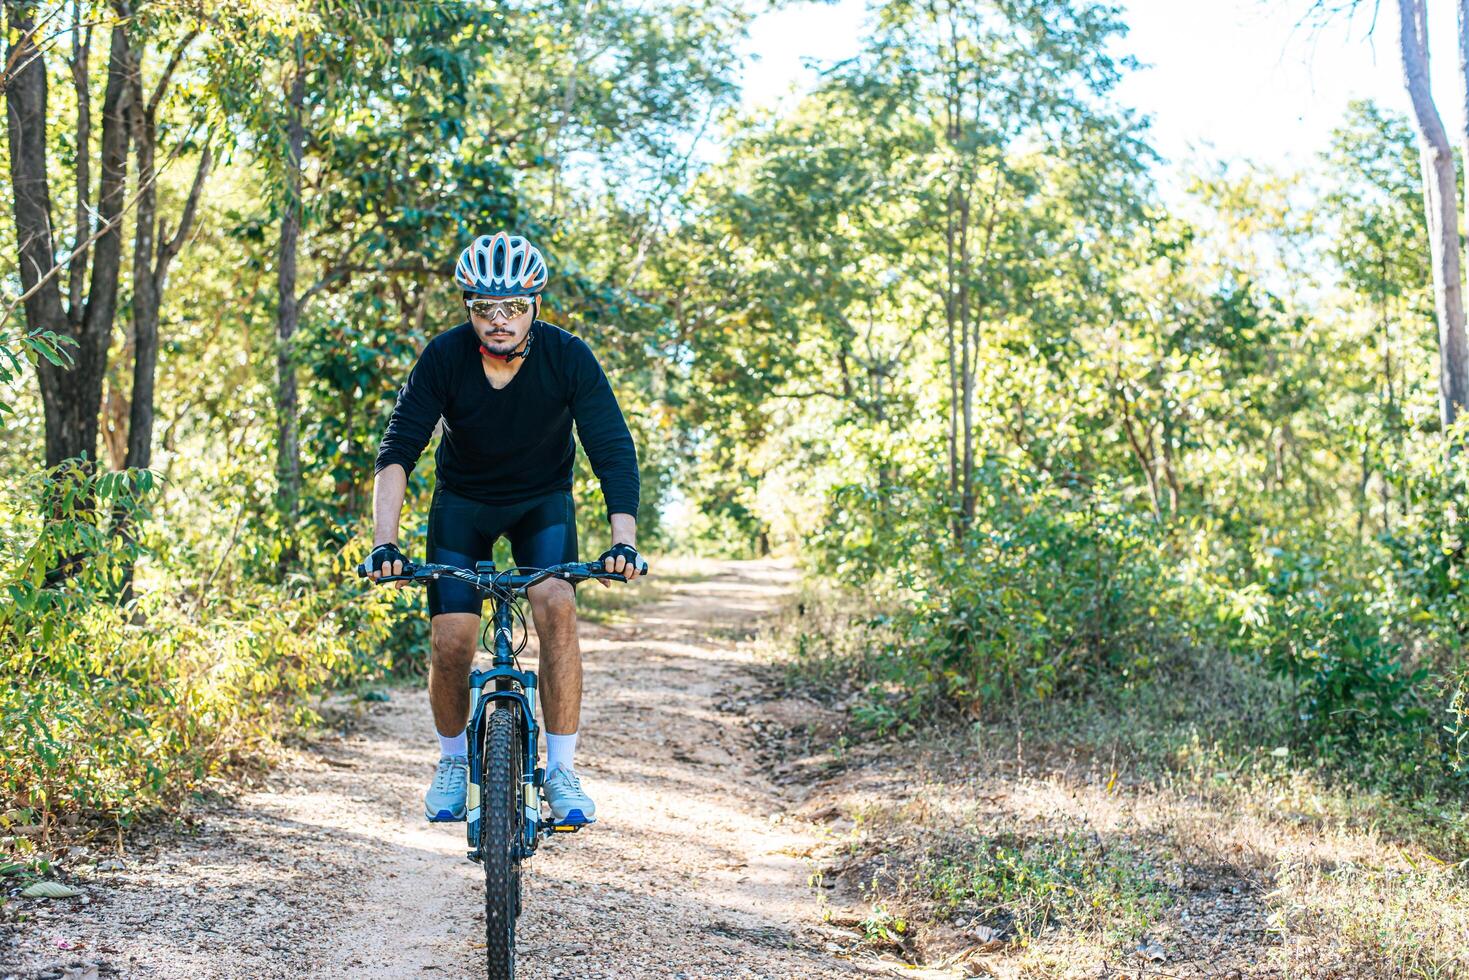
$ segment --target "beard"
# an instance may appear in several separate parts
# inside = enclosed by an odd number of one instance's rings
[[[480,335],[480,339],[484,347],[492,353],[504,355],[513,352],[525,338],[511,333],[500,337],[487,332]]]

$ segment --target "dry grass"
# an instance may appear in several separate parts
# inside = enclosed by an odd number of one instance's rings
[[[843,770],[814,784],[801,813],[827,827],[830,842],[819,858],[833,921],[847,926],[856,946],[884,948],[914,962],[960,968],[969,975],[1036,977],[1122,976],[1332,978],[1469,977],[1469,824],[1462,800],[1434,800],[1352,783],[1341,774],[1286,749],[1274,681],[1202,657],[1151,685],[1108,693],[1090,703],[1041,703],[977,725],[939,724],[914,736],[875,740],[852,726],[826,740],[827,753],[806,760],[812,775]],[[816,661],[810,684],[798,665],[796,686],[806,692],[826,687],[828,705],[849,708],[858,696],[839,682],[850,663],[834,645],[815,645],[812,612],[799,618]]]
[[[1034,769],[1016,773],[1012,761],[951,740],[924,751],[921,780],[858,749],[851,769],[810,796],[803,812],[827,825],[830,841],[821,858],[826,876],[843,884],[832,892],[833,920],[853,926],[867,944],[898,950],[913,962],[969,963],[996,976],[1047,977],[1094,976],[1109,963],[1177,976],[1302,977],[1469,977],[1469,883],[1456,867],[1437,863],[1422,847],[1389,838],[1363,822],[1361,809],[1296,773],[1283,791],[1278,777],[1248,780],[1212,796],[1114,778],[1108,773]],[[904,923],[903,935],[882,931],[892,920]],[[1304,801],[1318,804],[1313,812],[1294,808]]]
[[[1460,978],[1469,976],[1469,887],[1462,872],[1449,867],[1389,868],[1344,864],[1333,866],[1304,861],[1281,863],[1276,877],[1277,891],[1271,896],[1275,919],[1287,941],[1283,949],[1288,966],[1296,973],[1337,971],[1336,975],[1431,978]]]

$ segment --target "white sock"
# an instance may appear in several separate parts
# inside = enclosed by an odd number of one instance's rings
[[[549,773],[559,767],[574,771],[573,761],[577,737],[576,733],[561,735],[548,732],[546,733],[547,753],[546,773]]]
[[[464,729],[458,735],[450,736],[438,735],[441,751],[441,757],[461,756],[467,756],[467,737]]]

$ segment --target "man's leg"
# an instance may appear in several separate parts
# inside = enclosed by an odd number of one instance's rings
[[[528,593],[540,648],[539,671],[545,727],[554,762],[571,767],[570,752],[563,758],[559,750],[573,739],[578,729],[582,690],[582,669],[577,629],[575,587],[564,581],[551,579],[534,586]],[[529,504],[507,531],[515,562],[522,567],[543,568],[577,560],[577,540],[573,501],[569,492],[555,492]],[[548,772],[555,766],[548,760]]]
[[[428,586],[428,603],[431,620],[431,644],[428,686],[431,708],[440,748],[440,757],[432,784],[425,797],[425,813],[431,821],[464,819],[466,808],[468,769],[465,730],[469,709],[468,679],[479,629],[482,600],[477,590],[454,579],[433,580]],[[478,559],[490,557],[494,539],[478,529],[481,506],[444,490],[435,493],[429,516],[427,560],[469,569]]]
[[[574,587],[561,580],[546,580],[530,590],[529,597],[540,649],[539,670],[547,748],[545,785],[546,799],[555,821],[574,824],[593,820],[596,806],[582,789],[574,765],[582,692],[582,668],[577,625]],[[509,533],[515,561],[522,566],[541,568],[572,561],[578,557],[573,503],[570,493],[558,492],[533,503],[517,520]]]
[[[462,735],[467,724],[470,694],[468,680],[480,626],[480,615],[472,613],[449,612],[434,616],[431,621],[431,655],[428,680],[429,698],[436,729],[441,738],[451,738]]]
[[[440,747],[440,756],[431,785],[425,796],[425,814],[430,821],[457,821],[465,818],[468,774],[467,744],[465,732],[469,708],[468,676],[473,658],[479,620],[478,614],[448,611],[431,618],[431,653],[428,685],[431,708]]]
[[[595,816],[595,804],[583,789],[574,764],[582,691],[582,670],[573,587],[564,581],[547,580],[530,591],[531,606],[540,647],[540,664],[547,749],[545,785],[546,798],[555,821],[573,824],[589,823]]]
[[[529,591],[534,623],[540,647],[540,675],[544,720],[548,734],[560,736],[573,735],[578,731],[582,691],[582,668],[576,615],[575,590],[568,582],[553,579],[538,584]]]

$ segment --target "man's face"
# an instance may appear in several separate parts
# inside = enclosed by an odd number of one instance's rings
[[[504,301],[488,297],[471,296],[469,300],[485,302],[498,307],[489,317],[483,316],[470,309],[470,322],[484,347],[494,354],[506,355],[515,351],[525,339],[531,327],[535,314],[534,301],[527,297],[528,308],[518,316],[511,317],[504,308]]]

